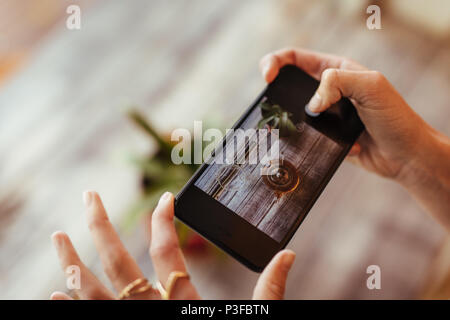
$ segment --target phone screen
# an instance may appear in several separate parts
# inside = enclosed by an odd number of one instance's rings
[[[271,135],[270,128],[266,129],[258,128],[258,124],[264,119],[260,105],[252,111],[244,122],[239,128],[246,131],[236,130],[233,134],[227,137],[225,147],[219,149],[211,160],[211,163],[195,183],[197,187],[263,232],[278,242],[282,241],[300,218],[305,209],[320,187],[329,170],[338,159],[344,148],[343,146],[310,125],[302,119],[295,119],[295,129],[287,136]],[[274,106],[278,105],[268,97],[264,97],[264,104]],[[252,162],[249,154],[258,152],[259,160]],[[227,152],[234,155],[232,161],[227,161]],[[276,141],[269,144],[267,140],[272,141],[275,137]],[[266,148],[259,147],[266,142]],[[275,153],[271,148],[279,148]],[[228,152],[230,148],[234,149],[232,153]],[[281,106],[285,111],[288,106]]]
[[[215,242],[222,244],[228,241],[225,247],[233,252],[241,251],[239,259],[245,263],[258,258],[246,257],[259,250],[261,256],[265,248],[257,248],[257,243],[265,242],[274,251],[281,249],[290,239],[363,129],[363,126],[351,102],[344,98],[321,114],[313,114],[305,107],[319,85],[318,81],[292,65],[281,69],[278,76],[247,111],[213,153],[190,183],[192,196],[198,199],[196,207],[208,212],[197,216],[197,229],[201,229],[201,224],[208,225],[208,232],[215,233]],[[182,218],[186,220],[193,219],[186,213]],[[260,259],[266,261],[273,252]]]

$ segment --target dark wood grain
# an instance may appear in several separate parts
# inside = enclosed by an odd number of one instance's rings
[[[318,191],[319,186],[327,174],[329,169],[337,160],[342,150],[341,146],[305,123],[301,123],[298,127],[302,130],[297,134],[277,140],[275,144],[279,149],[279,155],[276,159],[280,158],[293,164],[298,175],[300,182],[296,188],[290,192],[281,193],[264,182],[262,175],[263,161],[270,153],[271,149],[258,148],[258,133],[254,130],[253,135],[249,135],[247,140],[242,139],[235,139],[238,133],[231,135],[227,138],[225,147],[219,149],[212,162],[199,178],[195,185],[237,214],[277,241],[281,241],[296,222],[303,218],[306,213],[305,209]],[[241,130],[257,129],[258,122],[261,118],[261,112],[259,108],[255,108],[240,128]],[[226,159],[230,148],[236,156],[231,159],[231,164],[218,164],[216,160]],[[258,163],[252,164],[248,153],[255,152],[256,148],[266,153],[258,153]],[[274,151],[269,159],[274,159]]]

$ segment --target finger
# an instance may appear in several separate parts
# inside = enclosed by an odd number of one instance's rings
[[[75,300],[72,298],[68,295],[62,292],[54,292],[50,297],[51,300]]]
[[[268,83],[272,82],[276,77],[281,68],[286,65],[295,65],[316,79],[319,80],[323,71],[328,68],[338,68],[354,70],[365,70],[366,68],[355,62],[349,59],[329,54],[326,54],[298,48],[286,48],[266,55],[260,60],[260,68],[264,78]]]
[[[87,221],[96,247],[99,254],[106,274],[118,292],[119,292],[130,283],[139,278],[143,278],[144,276],[133,257],[127,251],[109,220],[99,195],[95,192],[91,191],[86,191],[83,196],[84,201],[87,209]],[[155,291],[150,291],[149,294],[155,294]]]
[[[348,154],[348,156],[355,156],[359,155],[361,151],[361,147],[359,143],[357,142],[355,142],[351,148]]]
[[[267,266],[259,278],[255,287],[253,295],[253,299],[258,300],[276,300],[283,299],[288,273],[295,259],[295,253],[290,250],[282,250],[277,254]]]
[[[384,89],[385,79],[383,75],[376,71],[356,71],[331,68],[325,70],[322,74],[320,84],[314,95],[309,102],[308,107],[312,112],[322,112],[329,108],[331,105],[337,102],[343,97],[347,97],[356,100],[355,107],[359,108],[360,104],[370,108],[370,103],[364,98],[374,96],[375,96],[377,92]]]
[[[79,289],[76,289],[77,295],[82,299],[96,299],[100,300],[109,299],[113,299],[114,295],[101,283],[81,261],[67,234],[59,231],[52,234],[52,241],[57,251],[61,266],[67,277],[71,277],[75,276],[73,267],[78,267],[80,279]]]
[[[152,219],[151,240],[150,252],[155,270],[159,280],[164,286],[171,272],[176,271],[187,272],[183,255],[179,245],[178,239],[173,220],[174,216],[174,196],[167,191],[161,198],[156,208],[153,213]],[[188,279],[179,279],[174,288],[172,298],[177,299],[199,299],[197,291]]]

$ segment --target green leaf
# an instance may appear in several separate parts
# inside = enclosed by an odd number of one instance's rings
[[[271,104],[267,101],[265,101],[260,104],[260,108],[263,110],[270,111],[272,108],[272,104]]]
[[[272,123],[272,127],[276,129],[279,128],[280,120],[280,118],[279,117],[275,117]]]
[[[139,127],[145,132],[149,135],[156,140],[160,148],[164,153],[170,157],[172,148],[171,144],[161,137],[140,112],[134,109],[130,109],[127,113],[129,118]]]
[[[167,167],[162,162],[157,159],[153,158],[149,158],[132,156],[131,158],[130,156],[130,162],[134,165],[145,175],[154,178],[158,178],[164,175],[165,171]]]
[[[258,128],[260,129],[264,127],[264,126],[274,119],[275,119],[275,115],[273,115],[271,116],[262,118],[258,123]]]
[[[144,196],[139,197],[126,213],[125,212],[124,218],[121,223],[121,228],[126,232],[131,232],[133,227],[135,226],[139,219],[141,219],[145,214],[149,214],[156,206],[162,193],[166,191],[165,187],[160,189],[156,190],[151,194]]]
[[[288,118],[287,124],[287,128],[290,134],[294,134],[293,133],[297,132],[297,129],[293,122],[289,119]]]
[[[285,137],[295,133],[297,131],[296,127],[292,121],[289,117],[289,113],[287,112],[283,112],[281,117],[280,128],[280,136],[284,136]]]
[[[281,114],[283,111],[283,109],[278,105],[273,105],[272,110],[279,114]]]

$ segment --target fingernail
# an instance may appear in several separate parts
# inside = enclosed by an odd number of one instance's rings
[[[271,63],[267,62],[263,65],[262,69],[262,73],[264,78],[266,78],[268,72],[270,68],[270,64]]]
[[[283,264],[284,264],[286,268],[290,268],[292,265],[294,261],[296,255],[295,254],[293,251],[289,251],[284,255],[283,260]]]
[[[61,238],[60,236],[57,236],[61,234],[61,231],[57,231],[55,232],[51,235],[51,239],[55,247],[60,247],[62,243]]]
[[[316,112],[312,112],[309,107],[309,104],[306,104],[305,107],[305,113],[311,117],[316,117],[320,115],[320,113]]]
[[[83,201],[86,207],[89,207],[92,202],[92,193],[90,191],[87,191],[83,192]]]
[[[170,192],[166,192],[161,196],[160,201],[167,201],[171,198],[172,194]]]
[[[322,99],[320,95],[316,92],[311,99],[308,104],[308,106],[309,110],[313,112],[317,112],[320,108],[321,107]]]

